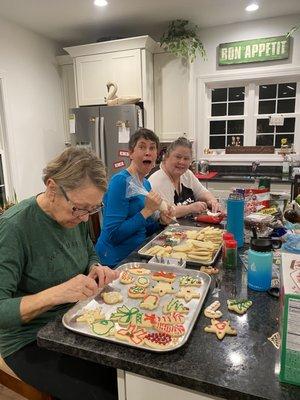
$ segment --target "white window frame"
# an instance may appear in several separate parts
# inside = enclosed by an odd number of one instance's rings
[[[245,121],[244,140],[244,145],[256,145],[256,128],[257,118],[262,118],[266,114],[258,114],[258,89],[259,84],[297,82],[297,89],[295,109],[295,113],[292,114],[288,113],[283,115],[286,117],[296,117],[294,143],[294,147],[297,152],[300,152],[300,67],[283,69],[266,67],[258,67],[253,72],[243,73],[242,72],[232,73],[225,72],[220,74],[200,76],[196,77],[195,127],[196,153],[197,158],[206,157],[212,160],[218,160],[231,161],[234,159],[244,161],[257,159],[258,155],[233,155],[225,154],[215,156],[203,154],[203,148],[209,148],[209,123],[211,116],[211,104],[210,93],[212,88],[232,87],[245,86],[245,104],[244,117]],[[279,162],[282,161],[282,156],[276,154],[268,155],[263,155],[259,155],[260,160],[265,161]],[[241,119],[242,116],[235,116],[231,119]],[[220,119],[224,119],[223,115]]]

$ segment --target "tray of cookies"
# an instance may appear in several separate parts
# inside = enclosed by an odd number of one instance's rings
[[[182,346],[188,339],[209,289],[211,281],[210,276],[203,272],[164,265],[152,263],[141,263],[133,262],[121,265],[118,269],[120,273],[119,279],[108,285],[94,298],[79,302],[64,315],[62,321],[64,326],[74,332],[93,337],[142,349],[158,352],[162,352],[174,350]]]
[[[187,226],[169,226],[150,241],[138,251],[139,255],[148,258],[150,258],[154,256],[170,258],[175,258],[185,260],[188,265],[210,265],[214,264],[222,246],[222,237],[223,229],[208,226],[204,228]]]

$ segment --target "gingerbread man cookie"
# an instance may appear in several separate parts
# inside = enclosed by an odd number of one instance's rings
[[[230,321],[226,320],[222,321],[212,319],[211,321],[211,325],[207,327],[204,328],[205,332],[215,333],[220,340],[223,339],[226,334],[231,335],[237,335],[237,331],[233,328],[230,325]]]
[[[194,286],[199,287],[201,286],[203,282],[201,278],[195,278],[188,275],[186,275],[179,278],[179,285],[182,286]]]
[[[154,293],[156,293],[161,297],[167,294],[171,294],[176,292],[175,291],[173,287],[172,288],[171,283],[159,281],[156,285],[156,286],[152,288],[151,292]]]
[[[156,281],[162,281],[170,283],[174,282],[174,281],[176,278],[176,274],[169,272],[161,271],[157,271],[159,272],[154,272],[152,275],[152,279]]]
[[[194,290],[194,288],[186,286],[182,287],[180,287],[180,290],[175,296],[179,298],[182,298],[187,302],[194,298],[200,298],[200,293]]]
[[[187,307],[177,299],[172,298],[168,303],[163,306],[163,313],[168,314],[174,312],[174,311],[185,314],[189,313],[189,308]]]
[[[109,336],[114,335],[115,331],[115,324],[113,321],[105,319],[96,322],[91,324],[91,330],[96,334],[100,336]]]
[[[134,282],[134,278],[129,274],[127,270],[125,270],[121,272],[119,279],[120,283],[125,284],[130,284]]]
[[[146,288],[139,286],[130,286],[128,290],[128,297],[133,298],[135,299],[144,298],[147,293]]]
[[[136,281],[136,283],[135,281],[136,286],[144,287],[144,288],[148,287],[150,283],[150,279],[148,277],[140,276],[139,276]]]
[[[159,303],[159,298],[157,295],[151,294],[144,297],[140,304],[140,308],[145,309],[152,310],[156,309]]]
[[[151,272],[151,270],[143,268],[133,267],[128,270],[131,274],[138,275],[149,275]]]
[[[249,308],[252,305],[252,301],[245,299],[241,300],[237,300],[231,299],[233,300],[227,300],[228,309],[232,311],[234,311],[239,314],[244,314]]]
[[[96,309],[92,309],[84,311],[83,311],[81,315],[80,315],[76,318],[76,322],[82,322],[86,323],[91,324],[104,318],[105,318],[105,314],[103,313],[101,308],[94,308]]]
[[[106,304],[110,304],[110,305],[118,303],[123,301],[123,298],[121,293],[116,291],[111,291],[113,292],[105,292],[101,293],[101,298],[102,296],[103,300]]]
[[[158,332],[154,332],[156,333],[148,333],[145,338],[143,343],[150,347],[156,349],[166,349],[172,346],[173,344],[173,340],[171,336],[171,335],[164,333]]]
[[[220,302],[218,301],[214,301],[212,304],[205,308],[204,313],[205,316],[211,319],[217,319],[221,317],[223,315],[221,311],[218,310],[220,306]]]
[[[118,330],[115,334],[115,337],[123,341],[126,341],[131,344],[139,345],[143,344],[145,338],[148,333],[145,329],[139,327],[136,325],[132,324],[128,327],[123,329]]]

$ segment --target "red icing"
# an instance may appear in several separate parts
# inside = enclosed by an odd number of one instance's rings
[[[122,336],[128,337],[130,342],[132,342],[135,344],[141,344],[144,340],[144,339],[147,334],[147,333],[144,329],[140,328],[139,329],[136,325],[132,324],[126,329],[120,329],[117,333]]]
[[[160,345],[166,345],[172,341],[172,337],[168,334],[159,332],[160,333],[149,333],[145,338],[153,343],[157,343]]]
[[[180,336],[184,334],[185,332],[185,327],[181,324],[172,325],[161,322],[158,322],[155,324],[155,328],[159,331],[165,333],[167,333],[174,336]]]
[[[153,273],[153,277],[161,278],[174,279],[176,278],[176,274],[170,273],[168,273],[164,271],[160,271]]]

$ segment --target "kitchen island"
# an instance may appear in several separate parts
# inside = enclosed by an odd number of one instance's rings
[[[224,270],[221,265],[217,279],[213,276],[211,287],[205,302],[204,307],[216,300],[220,301],[224,319],[230,319],[232,325],[238,332],[237,336],[227,336],[221,341],[213,334],[204,332],[204,327],[210,324],[210,320],[201,313],[186,344],[174,351],[163,353],[156,353],[79,335],[64,328],[60,319],[47,324],[38,334],[38,344],[48,349],[117,368],[119,372],[119,399],[136,400],[145,400],[167,396],[176,400],[182,398],[192,400],[224,398],[234,400],[252,400],[256,399],[281,400],[295,400],[300,398],[300,387],[278,383],[279,366],[278,362],[279,352],[267,338],[278,331],[279,301],[265,293],[254,292],[247,288],[246,272],[241,263],[237,268]],[[235,298],[247,298],[253,301],[252,307],[242,317],[227,310],[226,299]],[[143,261],[135,251],[123,262]]]

